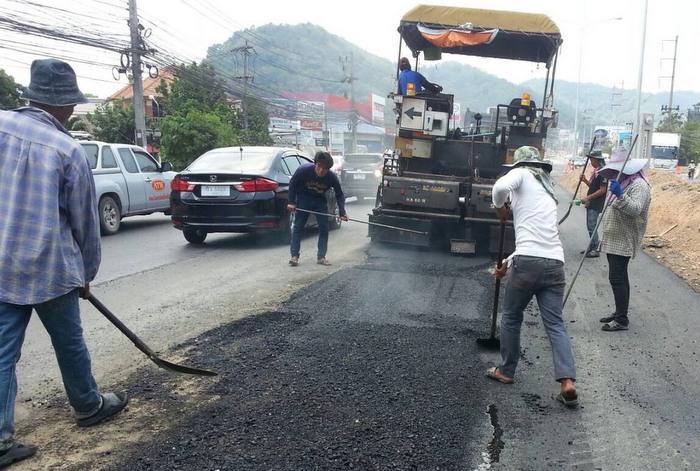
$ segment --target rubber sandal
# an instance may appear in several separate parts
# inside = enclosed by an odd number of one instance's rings
[[[509,378],[503,375],[498,369],[498,367],[491,367],[486,370],[486,376],[492,379],[500,382],[504,384],[512,384],[515,382],[513,378]]]
[[[323,258],[319,258],[317,261],[317,264],[325,266],[330,266],[331,264],[330,260],[329,262],[324,256]]]
[[[27,445],[16,443],[11,448],[0,453],[0,468],[3,468],[17,462],[28,458],[34,455],[37,451],[37,447],[32,445]]]
[[[565,397],[562,393],[557,394],[555,399],[567,407],[572,408],[576,408],[579,404],[578,396],[576,392],[574,395],[569,397]]]
[[[76,420],[78,426],[83,427],[88,427],[93,426],[108,420],[125,408],[128,403],[128,396],[124,393],[119,394],[113,393],[107,393],[102,395],[103,400],[101,408],[96,413],[91,416]]]
[[[602,326],[602,330],[605,331],[611,332],[612,331],[622,331],[627,330],[630,328],[626,325],[624,325],[614,320],[608,323],[607,323]]]

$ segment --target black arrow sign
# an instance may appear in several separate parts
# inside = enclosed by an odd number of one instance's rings
[[[411,119],[413,119],[417,117],[422,117],[422,112],[417,112],[414,107],[412,107],[406,111],[405,114]]]

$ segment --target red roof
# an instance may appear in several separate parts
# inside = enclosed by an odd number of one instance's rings
[[[168,66],[159,71],[159,75],[155,78],[148,76],[143,80],[143,96],[154,96],[158,97],[162,95],[155,89],[160,85],[161,80],[164,80],[168,83],[174,79],[175,75],[175,67]],[[107,98],[107,101],[118,100],[129,100],[133,98],[133,85],[129,84]]]

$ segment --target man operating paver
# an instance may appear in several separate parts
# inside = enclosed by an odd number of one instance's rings
[[[520,353],[520,334],[524,310],[533,296],[536,296],[542,320],[552,349],[555,380],[561,384],[557,399],[571,408],[579,404],[575,385],[576,371],[570,340],[562,318],[563,297],[565,288],[564,255],[557,224],[557,202],[550,177],[551,163],[544,161],[535,147],[524,146],[517,149],[509,172],[497,180],[493,187],[492,200],[498,216],[503,224],[508,218],[507,200],[512,210],[516,240],[516,249],[501,268],[496,267],[495,275],[500,278],[510,271],[506,281],[501,321],[501,365],[487,369],[487,377],[505,384],[513,384]]]
[[[22,93],[30,106],[0,113],[0,469],[34,455],[36,447],[15,442],[14,408],[17,390],[16,368],[31,312],[35,310],[51,338],[67,395],[78,425],[85,427],[97,424],[116,414],[127,405],[127,396],[112,393],[100,394],[91,370],[90,356],[84,341],[80,318],[79,297],[88,297],[90,281],[94,279],[100,263],[100,244],[94,183],[84,150],[70,135],[63,125],[72,114],[75,104],[87,101],[78,88],[75,73],[67,63],[52,58],[32,62],[30,86]]]

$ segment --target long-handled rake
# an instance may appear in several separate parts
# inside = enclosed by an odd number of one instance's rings
[[[423,235],[427,235],[428,233],[423,231],[419,231],[405,228],[378,223],[371,222],[350,218],[348,218],[349,221],[375,226],[396,230],[412,233]],[[295,210],[311,214],[325,216],[333,218],[337,217],[336,215],[328,213],[318,212],[310,210],[302,209],[297,207]]]
[[[581,260],[564,297],[562,309],[565,305],[576,281],[586,257],[584,255]],[[603,219],[605,213],[611,204],[612,200],[608,198],[605,205],[591,234],[587,247],[589,247],[594,234],[596,234],[599,226]],[[629,160],[637,141],[638,133],[634,138],[625,160],[617,175],[616,180],[619,180],[620,177]]]
[[[578,192],[582,182],[580,177],[573,195],[566,212],[563,216],[558,223],[559,225],[563,223],[568,217],[570,213],[575,200],[576,200]],[[586,168],[590,159],[587,158],[582,169],[581,176],[585,175]],[[588,154],[590,154],[594,147],[597,138],[595,135],[590,147]]]

